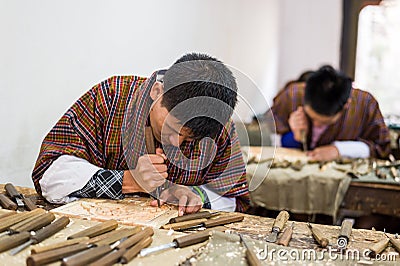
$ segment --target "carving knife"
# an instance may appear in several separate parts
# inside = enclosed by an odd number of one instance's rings
[[[25,205],[23,201],[22,200],[22,196],[16,189],[13,184],[9,183],[7,183],[4,187],[7,193],[11,198],[15,200],[19,208],[20,207],[24,207]]]
[[[145,140],[147,152],[150,154],[154,154],[156,153],[156,149],[152,129],[150,126],[146,126],[148,127],[145,127]],[[158,208],[162,207],[161,206],[160,199],[160,187],[157,187],[155,193],[156,193],[156,197]]]
[[[157,252],[167,249],[174,248],[181,248],[203,242],[209,239],[210,233],[209,231],[205,232],[200,232],[191,234],[176,238],[171,242],[163,245],[143,249],[139,252],[142,257]]]
[[[346,249],[352,231],[353,221],[350,219],[344,219],[342,223],[339,236],[337,240],[337,245],[339,249]]]
[[[278,245],[287,246],[288,246],[289,243],[292,237],[294,226],[294,222],[292,222],[291,226],[286,228],[283,232],[280,238],[277,242]]]
[[[217,212],[201,211],[200,212],[189,214],[185,214],[185,215],[172,218],[169,220],[169,224],[182,222],[192,220],[198,219],[205,218],[207,219],[217,215],[221,212]]]
[[[17,210],[18,207],[17,204],[10,199],[5,195],[4,194],[0,194],[0,204],[3,208],[11,210]]]
[[[44,209],[38,208],[37,209],[27,212],[18,213],[5,217],[0,220],[0,232],[2,232],[8,230],[10,226],[11,226],[27,219],[30,217],[37,215],[39,213],[44,213],[46,212]]]
[[[3,232],[2,235],[5,234],[10,234],[8,235],[19,233],[26,231],[28,232],[33,231],[35,231],[51,223],[55,218],[54,214],[50,213],[39,213],[37,214],[32,216],[21,221],[20,222],[9,227],[8,231]]]
[[[228,215],[215,219],[209,219],[196,225],[188,226],[189,227],[182,226],[178,229],[175,229],[179,231],[196,229],[204,227],[204,228],[208,228],[218,226],[241,221],[244,219],[244,216],[240,215],[236,215],[230,216],[232,215]]]
[[[20,252],[24,249],[32,244],[36,244],[41,242],[42,241],[58,232],[64,228],[69,224],[70,220],[67,216],[63,216],[52,223],[39,230],[33,234],[31,234],[30,238],[28,241],[12,250],[11,250],[10,254],[15,255]]]
[[[87,237],[91,238],[116,229],[118,226],[118,222],[115,220],[110,220],[98,224],[76,233],[67,237],[67,239],[71,239],[83,237]]]
[[[268,242],[272,242],[272,243],[276,242],[278,234],[281,232],[286,222],[288,221],[289,217],[289,213],[286,211],[280,211],[274,222],[271,233],[265,240]]]
[[[308,225],[308,226],[311,232],[313,237],[321,247],[325,248],[329,244],[329,240],[322,235],[321,231],[314,227],[313,228],[309,222]]]

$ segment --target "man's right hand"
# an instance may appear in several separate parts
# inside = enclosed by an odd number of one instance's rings
[[[124,176],[124,182],[126,185],[125,187],[123,183],[123,193],[139,192],[139,191],[148,193],[154,191],[158,187],[164,184],[165,180],[168,176],[166,162],[165,164],[166,157],[161,148],[156,148],[156,154],[147,154],[139,157],[136,168],[133,170],[129,170],[125,171]],[[132,180],[128,180],[129,178],[134,179]],[[134,181],[132,183],[128,181]]]
[[[306,134],[308,133],[308,123],[306,115],[302,106],[299,106],[296,111],[295,111],[290,114],[288,122],[291,130],[293,133],[294,139],[299,142],[303,141],[302,140],[302,133],[303,131],[305,135]]]

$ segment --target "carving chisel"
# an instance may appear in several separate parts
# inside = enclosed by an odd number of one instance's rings
[[[223,225],[231,223],[243,221],[244,217],[245,216],[237,215],[230,216],[232,215],[228,215],[215,219],[209,219],[196,225],[190,226],[187,227],[183,226],[179,229],[175,229],[180,231],[187,230],[191,230],[201,228],[208,228]]]
[[[43,209],[39,208],[36,209],[28,212],[17,213],[1,219],[0,222],[0,232],[2,232],[8,230],[10,226],[11,226],[38,214],[39,213],[43,213],[47,212]]]
[[[11,183],[7,183],[4,187],[7,193],[11,198],[15,200],[18,206],[19,207],[23,207],[25,206],[22,200],[22,196]]]
[[[241,234],[239,234],[240,240],[243,244],[246,249],[245,256],[246,254],[246,259],[248,263],[249,266],[261,266],[260,260],[257,257],[253,250],[250,249],[247,244],[244,240]]]
[[[140,253],[141,256],[146,256],[153,253],[172,248],[181,248],[203,242],[209,239],[210,233],[209,231],[205,232],[200,232],[176,238],[171,242],[166,244],[154,247],[146,248],[141,250]]]
[[[284,226],[287,221],[288,221],[289,217],[289,213],[286,211],[280,211],[274,222],[271,233],[265,240],[268,242],[272,242],[272,243],[276,242],[278,234],[280,233]]]
[[[17,204],[10,199],[5,195],[4,194],[0,194],[0,203],[3,208],[11,210],[17,210],[18,207]]]
[[[217,212],[201,211],[200,212],[189,214],[185,214],[185,215],[172,218],[169,220],[169,224],[182,222],[192,220],[204,218],[208,219],[219,214],[221,212],[215,211]]]
[[[396,233],[396,238],[390,237],[387,235],[386,236],[388,237],[391,244],[396,250],[399,254],[400,252],[400,241],[397,237],[397,235]]]
[[[116,229],[118,226],[118,222],[115,220],[108,220],[108,221],[100,223],[94,226],[88,228],[82,231],[76,233],[67,237],[67,239],[71,239],[83,237],[87,237],[91,238]]]
[[[280,238],[277,242],[278,245],[287,246],[288,246],[289,243],[292,237],[294,226],[294,222],[292,222],[291,226],[286,228],[283,232]]]
[[[41,242],[42,241],[58,232],[64,228],[69,224],[70,220],[67,216],[63,216],[52,223],[39,230],[33,234],[31,234],[29,241],[28,241],[12,250],[11,249],[10,255],[14,255],[18,253],[24,249],[32,244],[36,244]]]
[[[353,221],[349,219],[344,219],[342,223],[339,236],[337,240],[337,245],[339,249],[346,249],[352,231]]]
[[[156,154],[156,149],[152,129],[150,126],[146,126],[148,127],[145,127],[145,137],[146,149],[148,154]],[[159,209],[161,207],[160,198],[160,187],[157,187],[155,191],[156,195],[157,205]]]
[[[308,223],[308,226],[311,232],[313,237],[322,248],[324,248],[329,245],[329,240],[323,236],[319,229],[312,227],[310,223]]]
[[[55,218],[54,214],[50,213],[40,213],[36,215],[35,215],[9,227],[8,231],[1,233],[4,234],[10,234],[8,235],[19,233],[26,231],[28,232],[33,231],[35,231],[51,223]]]
[[[391,239],[386,238],[376,243],[370,248],[368,253],[367,253],[369,257],[373,258],[377,256],[379,254],[386,249],[390,240]]]

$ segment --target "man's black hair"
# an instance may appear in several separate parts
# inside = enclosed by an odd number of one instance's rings
[[[316,113],[327,116],[332,116],[338,113],[343,109],[349,98],[352,87],[352,80],[347,76],[340,72],[335,70],[332,66],[324,65],[309,77],[306,83],[305,94],[305,105],[309,105]]]
[[[163,79],[164,85],[164,92],[161,104],[186,127],[190,128],[195,139],[200,139],[207,136],[214,137],[220,132],[222,128],[228,121],[232,114],[237,101],[237,87],[235,79],[231,71],[220,61],[212,57],[205,54],[193,53],[189,53],[178,59],[166,72]]]

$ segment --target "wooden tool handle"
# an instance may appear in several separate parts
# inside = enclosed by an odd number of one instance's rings
[[[30,233],[28,232],[23,232],[21,233],[9,236],[5,236],[1,238],[0,243],[0,253],[2,252],[18,246],[21,244],[22,244],[29,240],[30,236]]]
[[[126,251],[123,255],[121,259],[121,262],[124,264],[128,263],[130,261],[135,257],[136,257],[139,252],[144,248],[149,247],[152,242],[152,238],[150,237],[148,237],[142,240],[134,246]]]
[[[54,214],[50,213],[45,213],[40,215],[32,218],[34,218],[34,219],[20,226],[16,226],[10,227],[10,230],[14,232],[33,231],[37,230],[41,228],[50,224],[55,218]]]
[[[392,245],[397,251],[398,252],[400,253],[400,241],[399,239],[395,239],[390,237],[389,240],[390,238],[390,242]]]
[[[230,223],[239,222],[243,220],[244,218],[244,216],[238,215],[229,216],[227,215],[226,217],[222,217],[215,219],[210,219],[204,222],[204,226],[207,227],[211,227],[228,224]]]
[[[147,153],[151,154],[155,154],[156,153],[156,149],[152,129],[149,125],[148,127],[145,127],[145,140]]]
[[[67,239],[71,239],[83,237],[87,236],[87,237],[91,238],[97,236],[115,229],[118,227],[118,222],[115,220],[109,220],[101,223],[74,234],[67,237]]]
[[[24,203],[26,208],[31,211],[31,210],[35,210],[34,209],[38,208],[36,204],[32,201],[32,199],[24,197],[23,200]]]
[[[35,266],[47,264],[53,262],[54,262],[63,258],[79,252],[88,248],[86,244],[74,244],[76,245],[72,245],[39,253],[33,254],[27,258],[26,262],[28,266]]]
[[[277,242],[278,245],[288,246],[289,243],[292,237],[293,231],[293,226],[286,228],[282,234],[280,238]]]
[[[11,226],[22,221],[27,219],[40,213],[44,213],[47,212],[43,209],[39,208],[36,209],[28,212],[18,213],[16,214],[5,218],[1,220],[0,227],[0,232],[2,232],[6,230]]]
[[[348,239],[349,239],[352,231],[353,222],[351,220],[347,219],[344,219],[341,226],[340,235],[338,236],[342,236],[347,238]]]
[[[286,211],[280,211],[280,212],[274,222],[273,227],[276,227],[282,230],[286,222],[288,221],[289,217],[289,213]]]
[[[139,232],[141,229],[140,227],[136,227],[132,229],[125,228],[118,230],[116,230],[109,233],[111,233],[108,237],[97,242],[95,244],[99,246],[102,245],[108,245],[117,241],[125,237],[129,237]]]
[[[375,257],[376,255],[381,253],[387,246],[390,240],[387,238],[386,238],[374,244],[370,249],[369,257]]]
[[[134,245],[140,241],[153,235],[154,235],[154,231],[151,227],[147,227],[138,233],[130,237],[126,240],[121,243],[117,246],[117,249],[127,249]]]
[[[121,249],[121,250],[114,251],[104,256],[93,262],[86,266],[111,266],[118,262],[126,250],[125,249]]]
[[[208,220],[204,218],[202,219],[198,219],[181,222],[177,223],[167,224],[162,226],[163,229],[183,230],[184,229],[204,223]]]
[[[35,235],[31,236],[31,241],[32,239],[34,245],[38,243],[58,232],[64,228],[69,224],[70,220],[67,216],[62,216],[52,223],[37,231]]]
[[[9,183],[7,183],[4,187],[8,195],[13,198],[17,197],[21,197],[21,195],[16,189],[13,184]]]
[[[323,235],[320,230],[316,228],[309,225],[309,227],[312,233],[312,235],[319,245],[323,248],[324,248],[329,245],[329,240],[327,238],[323,237]]]
[[[17,210],[18,207],[17,204],[10,199],[5,195],[4,194],[0,194],[0,203],[3,208],[11,210]]]
[[[251,250],[247,248],[246,251],[245,256],[246,254],[246,259],[248,263],[249,266],[261,266],[261,262],[260,261],[257,257],[255,253]]]
[[[188,235],[183,236],[178,238],[176,238],[173,240],[177,245],[177,247],[181,248],[195,244],[200,243],[209,239],[210,235],[210,233],[209,231],[207,232],[201,232],[195,233]]]
[[[9,216],[16,214],[17,213],[13,210],[11,210],[5,213],[0,214],[0,222],[1,224],[2,219]]]
[[[86,265],[102,257],[113,250],[112,249],[109,245],[103,245],[105,246],[101,246],[89,249],[85,251],[65,259],[63,261],[61,265],[65,266]]]
[[[206,219],[211,217],[211,213],[208,211],[201,211],[197,213],[188,214],[181,216],[175,217],[170,219],[169,223],[177,223],[192,220],[204,218],[206,218]]]
[[[51,244],[44,246],[34,246],[31,250],[31,254],[34,254],[41,253],[57,249],[63,248],[76,244],[83,244],[86,246],[87,246],[86,241],[90,238],[88,237],[80,237],[82,238],[77,238],[59,242],[52,244]]]

